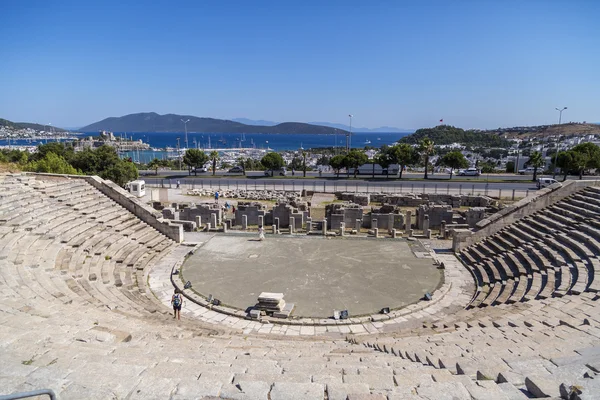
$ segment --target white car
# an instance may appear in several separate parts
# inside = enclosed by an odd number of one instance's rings
[[[476,168],[469,168],[465,170],[461,170],[458,175],[461,176],[478,176],[480,175],[480,171]]]
[[[534,168],[532,167],[527,167],[527,168],[519,170],[518,171],[519,174],[522,175],[532,175],[534,172]]]
[[[544,188],[553,184],[558,183],[562,186],[557,180],[550,178],[541,178],[537,179],[537,188],[540,189]]]

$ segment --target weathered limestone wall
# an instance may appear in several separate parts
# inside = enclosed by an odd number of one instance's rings
[[[341,224],[343,223],[347,226],[354,226],[357,219],[363,220],[363,211],[362,206],[352,203],[345,203],[339,204],[334,203],[326,206],[325,212],[328,223],[328,227],[333,230],[341,229]]]
[[[444,220],[446,224],[452,223],[453,217],[452,205],[438,205],[430,204],[428,205],[421,205],[417,208],[416,212],[417,222],[417,229],[423,229],[424,225],[425,217],[427,214],[429,217],[429,225],[427,229],[439,228]]]
[[[266,213],[266,206],[260,203],[254,202],[239,202],[235,214],[235,220],[237,225],[241,224],[244,216],[246,216],[248,225],[259,225],[259,217],[264,217]]]
[[[450,205],[454,208],[463,207],[486,207],[492,204],[494,200],[486,196],[459,195],[435,193],[426,193],[418,194],[414,193],[396,194],[373,193],[369,194],[363,193],[355,193],[337,192],[336,197],[341,200],[348,201],[365,206],[372,202],[376,202],[403,207],[418,207],[419,205],[432,203],[437,204],[446,204]]]

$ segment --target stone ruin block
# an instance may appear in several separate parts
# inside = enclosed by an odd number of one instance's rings
[[[453,219],[453,211],[451,205],[445,205],[425,204],[427,205],[422,205],[417,208],[417,228],[422,230],[424,225],[425,215],[429,215],[429,229],[434,228],[439,228],[443,220],[448,224],[452,223]]]
[[[484,207],[473,207],[465,212],[466,222],[470,228],[475,228],[477,223],[485,218],[486,214],[486,208]]]
[[[371,213],[369,221],[370,221],[370,226],[367,226],[367,228],[375,228],[372,222],[375,218],[377,221],[377,228],[381,231],[385,230],[390,231],[393,229],[402,229],[404,225],[404,215],[397,213],[394,212],[390,213]]]
[[[273,209],[268,211],[265,215],[265,224],[273,224],[277,217],[279,221],[279,229],[285,228],[289,228],[290,217],[294,217],[296,226],[299,227],[305,223],[308,211],[303,211],[301,212],[290,204],[285,202],[281,202],[276,204]]]
[[[235,217],[236,224],[241,224],[244,216],[247,218],[247,225],[259,225],[261,215],[264,219],[266,212],[266,206],[263,204],[255,202],[239,202],[236,208]]]
[[[183,208],[180,208],[179,215],[179,220],[191,221],[195,222],[197,215],[201,217],[202,221],[213,221],[212,215],[216,215],[216,219],[217,225],[221,223],[223,217],[223,213],[221,207],[214,203],[203,203],[199,204],[195,204],[187,205]]]
[[[367,193],[357,193],[343,192],[339,192],[335,194],[337,199],[357,204],[363,206],[368,206],[371,200],[371,195]]]
[[[179,219],[179,212],[175,211],[175,209],[170,207],[168,207],[162,209],[162,214],[163,218],[169,219],[172,220]]]
[[[337,230],[341,228],[341,223],[344,222],[346,226],[354,226],[357,219],[363,220],[363,209],[359,204],[349,203],[334,203],[325,206],[325,214],[328,221],[329,228],[333,230]]]

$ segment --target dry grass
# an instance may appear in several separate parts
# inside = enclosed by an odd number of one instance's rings
[[[0,163],[0,173],[14,173],[21,172],[21,170],[16,164],[12,163]]]
[[[533,137],[542,137],[560,135],[568,136],[571,135],[578,135],[576,136],[594,134],[600,135],[600,125],[590,124],[579,124],[575,123],[571,124],[567,123],[565,124],[557,125],[551,125],[542,131],[536,132],[510,133],[504,134],[509,138],[520,138],[518,139]]]

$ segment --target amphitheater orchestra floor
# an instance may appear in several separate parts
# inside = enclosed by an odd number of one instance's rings
[[[432,292],[441,284],[442,272],[436,268],[431,258],[416,258],[410,248],[413,242],[380,240],[330,240],[319,237],[268,237],[264,242],[257,241],[255,237],[214,236],[184,263],[182,271],[185,279],[191,281],[195,290],[207,297],[210,293],[225,304],[243,309],[254,305],[260,292],[282,292],[286,301],[296,304],[294,316],[317,317],[330,317],[334,310],[348,310],[351,316],[376,313],[383,307],[397,308],[418,301],[425,292]]]

